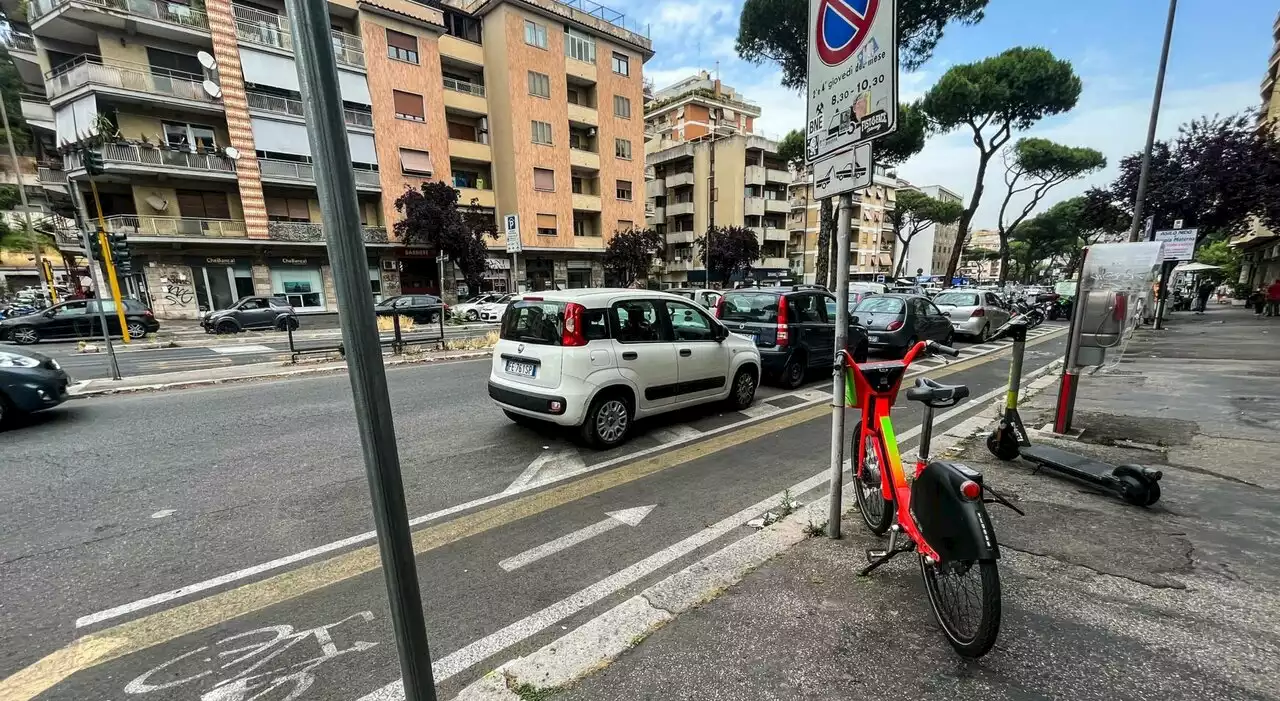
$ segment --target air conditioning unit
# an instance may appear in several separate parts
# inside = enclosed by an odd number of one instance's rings
[[[488,132],[488,122],[487,117],[481,117],[478,123],[478,127],[479,131],[484,132]]]
[[[394,260],[383,260],[381,266],[383,271],[393,271],[397,270],[397,262]]]

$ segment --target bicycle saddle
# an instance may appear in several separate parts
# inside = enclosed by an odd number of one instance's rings
[[[906,396],[908,400],[923,402],[936,408],[941,408],[951,406],[968,397],[970,389],[964,385],[944,385],[926,378],[918,378],[913,388],[907,390]]]

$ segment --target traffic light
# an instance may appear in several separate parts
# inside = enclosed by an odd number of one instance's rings
[[[83,153],[83,161],[87,174],[91,176],[100,175],[104,174],[104,162],[102,152],[87,149]]]
[[[98,233],[95,229],[94,231],[85,231],[81,232],[82,243],[85,249],[91,252],[95,261],[102,260],[102,253]]]
[[[112,262],[115,267],[118,274],[124,275],[128,275],[132,273],[131,254],[128,247],[127,234],[122,232],[107,233],[107,238],[111,256]]]

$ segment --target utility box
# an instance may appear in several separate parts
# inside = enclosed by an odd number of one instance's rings
[[[1154,287],[1158,282],[1162,255],[1160,242],[1136,242],[1132,243],[1099,244],[1089,248],[1081,275],[1073,332],[1077,340],[1070,363],[1074,367],[1101,365],[1106,361],[1109,349],[1119,351],[1132,331],[1147,313]]]

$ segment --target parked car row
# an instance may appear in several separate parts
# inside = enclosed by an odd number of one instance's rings
[[[84,299],[73,299],[30,314],[0,320],[0,341],[8,341],[21,345],[35,344],[42,340],[88,338],[100,337],[102,333],[99,310],[105,315],[107,330],[111,335],[119,336],[123,332],[114,300]],[[132,299],[124,299],[125,325],[132,337],[141,338],[158,331],[160,326],[153,313],[142,303]]]

